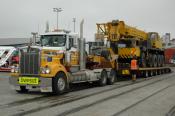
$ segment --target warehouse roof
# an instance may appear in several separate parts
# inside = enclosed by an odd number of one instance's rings
[[[1,45],[5,46],[9,46],[8,45],[12,46],[19,45],[26,44],[30,42],[30,38],[0,38],[0,45],[3,46]]]

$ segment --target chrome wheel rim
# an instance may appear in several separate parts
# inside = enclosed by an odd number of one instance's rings
[[[58,81],[58,88],[60,91],[64,90],[66,83],[65,85],[65,80],[63,78],[59,78]]]

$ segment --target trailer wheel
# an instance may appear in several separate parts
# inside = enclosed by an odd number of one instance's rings
[[[107,73],[104,69],[101,73],[101,78],[99,80],[99,85],[101,86],[105,86],[107,82]]]
[[[161,70],[161,74],[164,74],[164,70],[162,68]]]
[[[155,69],[153,72],[153,76],[156,76],[157,75],[157,71]]]
[[[147,78],[148,76],[148,71],[144,71],[144,78]]]
[[[168,72],[171,73],[171,69],[168,69]]]
[[[110,75],[108,79],[107,80],[107,84],[111,85],[115,82],[116,76],[116,71],[112,69],[110,72]]]
[[[27,93],[28,92],[28,88],[27,90],[25,86],[20,86],[20,90],[15,90],[19,93]]]
[[[57,76],[53,78],[52,81],[52,86],[53,94],[57,94],[55,95],[60,94],[61,94],[65,92],[67,88],[67,84],[66,77],[64,73],[59,73],[56,75]]]
[[[151,69],[149,72],[149,77],[152,77],[153,75],[153,71]]]
[[[157,75],[160,75],[161,73],[161,71],[159,70],[157,70]]]

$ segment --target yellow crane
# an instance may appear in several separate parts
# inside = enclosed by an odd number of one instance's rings
[[[110,46],[109,48],[113,50],[115,54],[118,54],[119,58],[119,63],[130,63],[130,62],[134,56],[136,56],[138,61],[139,61],[139,66],[142,67],[160,67],[164,65],[164,52],[162,46],[162,42],[157,32],[146,32],[131,26],[126,25],[124,21],[114,20],[113,21],[105,23],[98,23],[97,25],[97,29],[96,40],[102,40],[102,41],[106,39]]]

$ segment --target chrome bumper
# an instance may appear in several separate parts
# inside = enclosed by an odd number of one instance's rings
[[[52,92],[52,78],[48,78],[38,77],[39,79],[39,84],[37,85],[21,84],[19,84],[19,77],[15,77],[11,76],[10,78],[9,76],[9,82],[12,86],[12,89],[19,90],[20,90],[20,86],[26,86],[26,89],[30,89],[28,90],[35,88],[39,88],[41,92]]]

